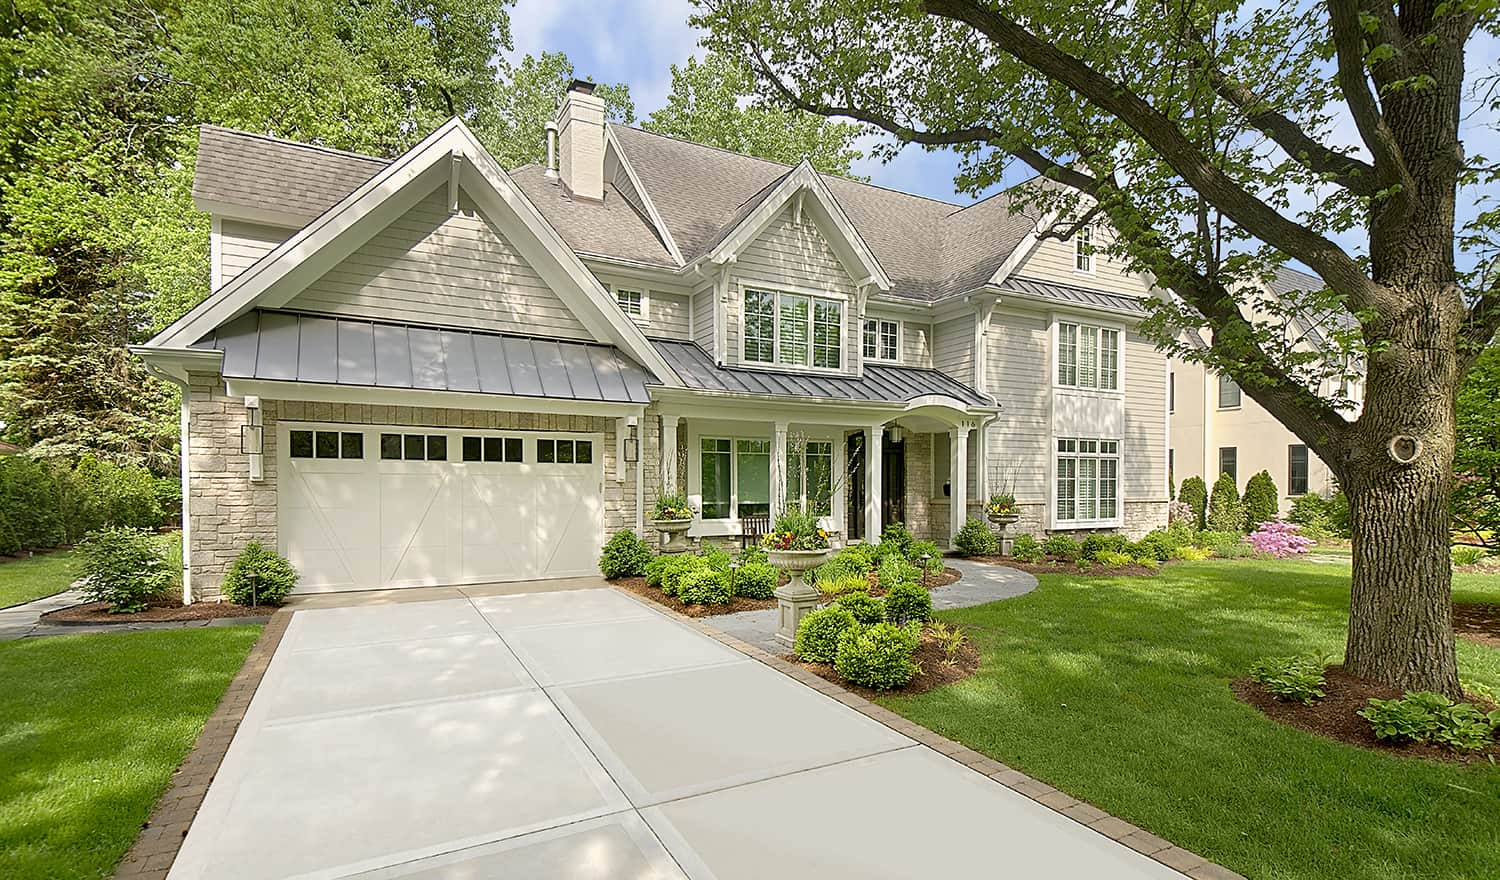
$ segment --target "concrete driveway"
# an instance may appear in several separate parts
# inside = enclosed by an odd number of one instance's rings
[[[1182,876],[616,591],[595,589],[296,612],[171,870],[171,878],[410,877],[476,880],[480,878],[908,878],[920,876],[1178,878]]]

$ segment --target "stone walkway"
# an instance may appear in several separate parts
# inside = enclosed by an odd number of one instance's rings
[[[0,641],[51,636],[96,633],[130,632],[267,623],[270,614],[262,617],[230,617],[204,620],[140,622],[92,625],[63,625],[42,623],[40,619],[42,615],[52,611],[83,603],[86,599],[80,590],[70,589],[42,599],[0,610]]]
[[[959,571],[962,577],[955,583],[936,589],[931,593],[935,610],[944,610],[971,607],[994,601],[1012,598],[1031,592],[1038,585],[1035,577],[1028,573],[1007,567],[955,558],[945,559],[946,565]],[[723,632],[775,654],[784,654],[788,649],[775,639],[778,611],[773,608],[702,618],[705,623]]]

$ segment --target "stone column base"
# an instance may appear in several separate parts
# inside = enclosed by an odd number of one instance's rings
[[[798,625],[809,612],[814,611],[823,597],[817,589],[810,587],[798,577],[791,582],[776,589],[774,593],[778,601],[778,626],[775,639],[789,648],[793,646]]]

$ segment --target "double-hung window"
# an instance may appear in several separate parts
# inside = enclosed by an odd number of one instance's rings
[[[1069,438],[1057,440],[1056,479],[1056,522],[1085,524],[1116,520],[1119,515],[1119,442],[1115,440],[1080,439]]]
[[[1220,374],[1218,378],[1219,383],[1218,396],[1218,405],[1220,409],[1231,409],[1240,407],[1242,400],[1240,387],[1228,376]]]
[[[843,305],[840,301],[804,295],[746,289],[744,296],[743,345],[745,362],[836,369],[841,366],[843,324]]]
[[[1085,225],[1079,228],[1075,236],[1075,269],[1080,272],[1092,272],[1093,247],[1092,242],[1092,227]]]
[[[897,361],[898,357],[899,334],[897,321],[868,320],[864,323],[862,349],[863,357],[867,360]]]
[[[1058,385],[1090,389],[1118,390],[1120,383],[1120,332],[1115,329],[1065,322],[1057,324],[1057,348],[1058,358],[1057,381]]]
[[[755,439],[702,438],[700,443],[701,488],[703,519],[726,519],[768,514],[770,510],[770,477],[771,441]]]
[[[1308,446],[1300,444],[1288,446],[1288,494],[1292,496],[1299,496],[1307,494],[1309,490],[1309,461]]]
[[[827,441],[808,441],[799,448],[788,447],[787,458],[788,500],[807,512],[820,516],[829,516],[832,512],[832,443]]]
[[[617,301],[620,307],[626,314],[639,317],[644,315],[643,295],[642,291],[622,288],[616,288],[615,293]]]

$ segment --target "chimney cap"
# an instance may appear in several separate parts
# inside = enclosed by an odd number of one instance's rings
[[[568,92],[579,92],[586,95],[592,95],[596,88],[596,84],[591,81],[583,79],[575,79],[569,84]]]

